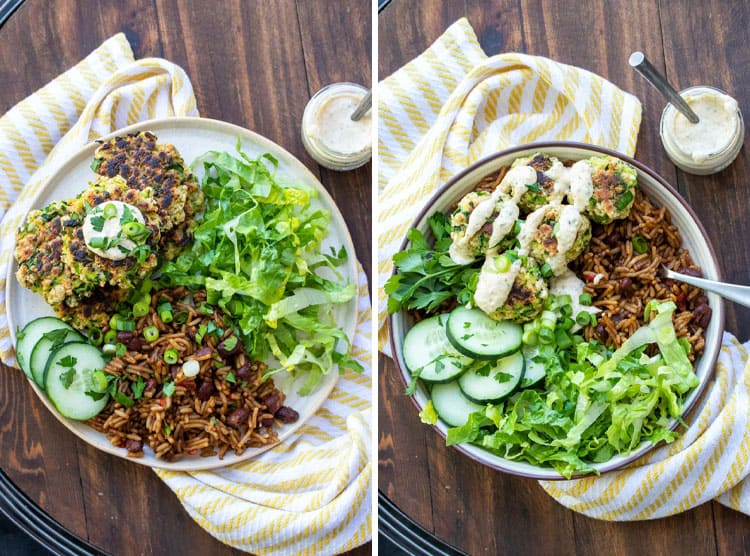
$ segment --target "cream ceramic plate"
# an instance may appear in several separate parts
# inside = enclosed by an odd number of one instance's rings
[[[357,284],[356,258],[354,247],[344,220],[333,200],[314,175],[291,154],[273,142],[243,128],[219,121],[197,118],[171,118],[144,122],[120,130],[107,138],[143,130],[152,131],[158,138],[158,142],[174,144],[186,163],[190,164],[200,155],[210,150],[234,151],[239,137],[243,150],[254,157],[268,152],[279,160],[277,174],[282,182],[292,185],[299,182],[318,189],[319,197],[314,203],[332,213],[329,234],[322,248],[343,246],[349,255],[348,261],[341,271],[347,281]],[[97,145],[92,143],[83,148],[55,173],[42,188],[32,205],[32,209],[40,208],[55,200],[71,198],[80,193],[95,176],[89,166]],[[304,376],[294,381],[287,372],[274,375],[275,382],[287,396],[286,404],[299,412],[300,419],[295,423],[279,428],[279,439],[282,443],[316,412],[331,392],[339,375],[335,370],[323,378],[314,392],[304,397],[297,395],[298,388],[304,380]],[[55,314],[40,296],[22,287],[15,278],[16,265],[14,261],[9,270],[6,293],[9,325],[14,346],[16,330],[35,318]],[[170,463],[156,458],[147,447],[143,458],[127,458],[147,466],[176,470],[198,470],[230,465],[256,456],[270,447],[247,449],[240,457],[230,450],[221,461],[216,457],[187,456],[179,461]],[[68,428],[86,442],[106,452],[122,457],[126,457],[126,450],[112,445],[104,435],[82,423],[65,418],[58,413],[43,391],[30,381],[36,393],[53,414]],[[356,320],[356,298],[337,308],[335,312],[336,321],[350,339],[354,335]],[[202,179],[202,168],[196,168],[195,173]]]
[[[564,160],[577,160],[596,155],[608,154],[627,161],[637,168],[639,187],[658,205],[667,207],[672,216],[672,222],[680,231],[684,245],[694,260],[702,269],[704,278],[721,281],[716,257],[705,232],[691,208],[667,182],[647,167],[628,157],[602,148],[575,143],[561,142],[519,146],[486,158],[456,176],[434,195],[413,225],[424,233],[428,231],[427,217],[438,211],[447,212],[485,176],[511,164],[514,160],[540,151]],[[701,384],[690,393],[685,403],[684,418],[696,402],[710,380],[720,348],[724,324],[723,300],[715,294],[707,293],[713,313],[710,324],[705,332],[705,351],[694,367]],[[513,474],[541,479],[564,479],[555,469],[535,466],[528,463],[501,458],[473,444],[462,444],[455,447],[467,456],[487,466]],[[401,347],[406,333],[413,324],[405,311],[390,316],[391,347],[405,385],[411,378],[403,359]],[[629,455],[620,455],[592,466],[600,473],[622,467],[654,447],[651,443],[645,442]],[[419,409],[423,408],[429,398],[424,384],[420,383],[413,400]],[[435,427],[441,435],[446,436],[447,427],[441,420]],[[672,427],[679,423],[674,419]],[[402,249],[407,245],[405,239]]]

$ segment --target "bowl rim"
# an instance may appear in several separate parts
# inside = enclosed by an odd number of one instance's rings
[[[641,172],[647,174],[675,198],[688,213],[704,239],[708,248],[709,257],[715,268],[718,281],[724,281],[723,273],[714,248],[703,225],[694,210],[676,189],[655,171],[632,157],[606,147],[578,142],[568,141],[546,141],[513,146],[483,158],[457,173],[435,191],[413,220],[409,229],[415,228],[426,215],[439,198],[466,176],[492,161],[522,151],[526,151],[530,149],[571,148],[583,149],[618,158],[634,166]],[[516,469],[482,459],[460,444],[450,446],[472,460],[487,467],[510,474],[526,478],[545,480],[568,480],[562,476],[554,477]],[[614,464],[608,466],[606,461],[596,470],[601,474],[623,468],[652,450],[659,445],[650,444],[639,448]],[[682,417],[686,417],[702,398],[713,374],[720,350],[716,350],[715,354],[710,362],[711,370],[708,377],[697,387],[697,391],[692,400],[683,410]],[[396,313],[387,315],[389,331],[389,343],[393,361],[398,371],[399,379],[406,388],[405,373],[396,354],[399,353],[393,333],[393,320]],[[724,298],[718,297],[719,326],[717,336],[720,342],[725,329]],[[572,474],[571,479],[597,476],[591,473]],[[436,425],[431,425],[432,429],[445,439],[447,435]],[[410,400],[419,411],[423,410],[414,396],[408,396]],[[405,235],[398,251],[403,251],[409,242]],[[677,428],[681,421],[676,419],[670,430]],[[549,468],[553,472],[557,473],[553,468]]]

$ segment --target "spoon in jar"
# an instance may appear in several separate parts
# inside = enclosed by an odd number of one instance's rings
[[[746,307],[750,307],[750,286],[745,286],[725,283],[687,275],[675,272],[662,265],[661,272],[662,277],[682,282],[695,286],[714,293],[724,298]]]
[[[360,102],[359,104],[351,116],[351,121],[357,121],[362,118],[366,112],[370,110],[372,103],[372,90],[370,89]]]
[[[691,123],[696,124],[699,122],[699,118],[683,98],[646,58],[642,52],[636,51],[631,54],[629,58],[629,64],[637,71],[666,98],[668,102],[675,106]]]

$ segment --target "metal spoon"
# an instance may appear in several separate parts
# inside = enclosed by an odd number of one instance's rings
[[[629,64],[645,78],[672,104],[692,123],[695,124],[699,122],[699,118],[684,99],[679,94],[646,58],[642,52],[636,51],[631,54],[629,58]]]
[[[363,117],[365,113],[371,109],[372,99],[372,91],[371,88],[363,98],[351,116],[351,121],[357,121]]]
[[[717,294],[722,297],[746,307],[750,307],[750,286],[735,285],[691,276],[675,272],[662,265],[661,270],[661,274],[664,278],[668,278],[689,284]]]

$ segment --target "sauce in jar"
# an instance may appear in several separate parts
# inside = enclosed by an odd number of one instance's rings
[[[369,111],[355,122],[351,118],[352,114],[367,93],[367,89],[359,85],[348,83],[334,83],[322,89],[312,97],[305,109],[302,121],[302,140],[309,154],[320,164],[330,169],[342,171],[357,168],[370,160],[372,148],[372,117]]]
[[[704,85],[683,90],[680,94],[700,119],[699,123],[693,124],[680,112],[670,104],[664,109],[661,120],[660,133],[663,145],[670,159],[680,168],[689,173],[703,175],[719,172],[728,166],[737,156],[744,140],[744,123],[736,100],[720,90]]]

